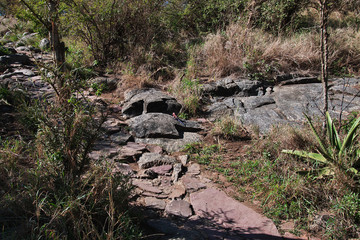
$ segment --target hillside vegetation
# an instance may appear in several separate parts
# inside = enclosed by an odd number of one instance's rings
[[[24,91],[11,89],[5,84],[0,83],[0,103],[14,109],[17,135],[0,137],[0,239],[140,239],[144,237],[139,222],[140,214],[129,206],[133,188],[127,177],[113,173],[110,166],[101,161],[92,161],[89,156],[92,148],[103,132],[101,127],[109,112],[99,110],[85,99],[83,91],[91,87],[97,96],[107,91],[106,86],[91,84],[88,80],[95,75],[118,76],[122,81],[119,86],[159,86],[172,92],[184,105],[180,117],[185,118],[201,115],[201,83],[232,75],[277,84],[278,77],[290,74],[319,77],[321,72],[321,4],[323,0],[138,0],[0,0],[1,25],[0,56],[9,55],[6,43],[20,41],[24,32],[37,33],[37,40],[48,37],[55,22],[65,51],[65,61],[62,65],[38,63],[43,80],[50,84],[57,97],[53,102],[41,99],[31,101]],[[279,225],[285,221],[295,221],[295,233],[305,230],[325,239],[360,238],[360,157],[358,137],[359,113],[355,112],[343,120],[327,119],[327,129],[318,121],[309,119],[309,125],[301,130],[280,126],[273,129],[266,137],[229,117],[217,120],[209,134],[219,142],[215,144],[188,144],[186,150],[193,161],[201,163],[204,168],[224,175],[226,180],[235,187],[242,200],[255,200],[261,203],[262,210]],[[360,75],[360,0],[327,0],[328,12],[328,72],[331,77],[351,77]],[[227,161],[230,150],[225,149],[229,141],[241,145],[241,156]],[[310,227],[316,216],[326,216],[319,230]],[[303,157],[308,157],[314,152],[323,154],[318,161],[302,161]],[[23,43],[38,48],[39,41]],[[56,6],[55,11],[49,10],[50,2]],[[347,148],[340,151],[343,140]],[[6,71],[6,66],[0,65],[1,72]],[[323,174],[323,169],[332,171]]]

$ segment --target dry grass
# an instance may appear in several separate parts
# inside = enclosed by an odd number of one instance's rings
[[[279,74],[294,72],[319,72],[320,66],[320,58],[319,35],[316,31],[277,37],[257,29],[248,29],[239,24],[231,24],[224,33],[211,34],[206,37],[204,45],[198,48],[195,54],[196,63],[203,67],[201,74],[215,76],[224,76],[232,74],[246,74],[261,73],[265,78]],[[330,69],[332,74],[336,74],[345,67],[349,73],[360,74],[360,33],[350,28],[342,28],[330,31],[329,56]]]

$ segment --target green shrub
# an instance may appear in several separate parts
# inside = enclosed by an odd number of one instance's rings
[[[212,132],[214,135],[218,135],[226,139],[238,139],[247,137],[248,134],[246,130],[242,124],[239,120],[235,119],[235,117],[227,116],[228,117],[223,117],[219,119],[219,120],[215,122],[215,126]]]

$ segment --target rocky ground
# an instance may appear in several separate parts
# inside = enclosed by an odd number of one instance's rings
[[[173,118],[172,113],[178,113],[182,106],[176,99],[165,92],[155,89],[130,89],[123,93],[124,100],[119,104],[105,104],[110,113],[103,127],[105,133],[97,143],[91,154],[92,159],[103,159],[115,165],[113,171],[129,175],[136,188],[132,203],[134,207],[141,209],[148,233],[146,239],[308,239],[305,237],[297,237],[288,232],[292,228],[285,224],[282,229],[278,229],[272,221],[264,216],[254,207],[233,199],[227,194],[226,186],[214,182],[214,176],[204,171],[200,165],[190,161],[187,155],[181,151],[186,144],[206,141],[212,121],[224,115],[232,115],[239,118],[247,125],[258,125],[260,133],[266,133],[273,124],[283,123],[295,125],[302,123],[304,112],[310,115],[319,115],[321,107],[321,85],[314,77],[281,76],[272,84],[265,85],[261,82],[247,79],[225,78],[215,82],[202,84],[203,101],[207,103],[204,109],[204,118],[188,120],[180,122]],[[9,45],[12,55],[0,56],[0,63],[5,67],[0,76],[0,82],[12,88],[19,88],[29,93],[30,97],[40,99],[51,97],[53,93],[50,86],[41,79],[35,61],[51,61],[51,55],[25,46],[15,48]],[[354,110],[359,110],[360,103],[359,88],[360,79],[332,79],[330,90],[332,113],[336,115],[343,111],[347,113]],[[1,121],[0,129],[2,136],[11,133],[14,111],[11,106],[0,102]],[[98,77],[92,81],[108,84],[110,90],[116,88],[117,79],[106,77]],[[88,92],[88,98],[93,101],[108,101]],[[239,149],[245,143],[239,142],[232,149]],[[230,154],[237,155],[235,151]]]

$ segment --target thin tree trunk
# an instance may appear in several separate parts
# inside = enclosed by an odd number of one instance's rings
[[[323,113],[327,112],[328,110],[328,33],[327,29],[328,21],[328,4],[327,0],[320,0],[320,4],[321,24],[321,78],[323,90],[323,102],[324,104],[323,109]]]

